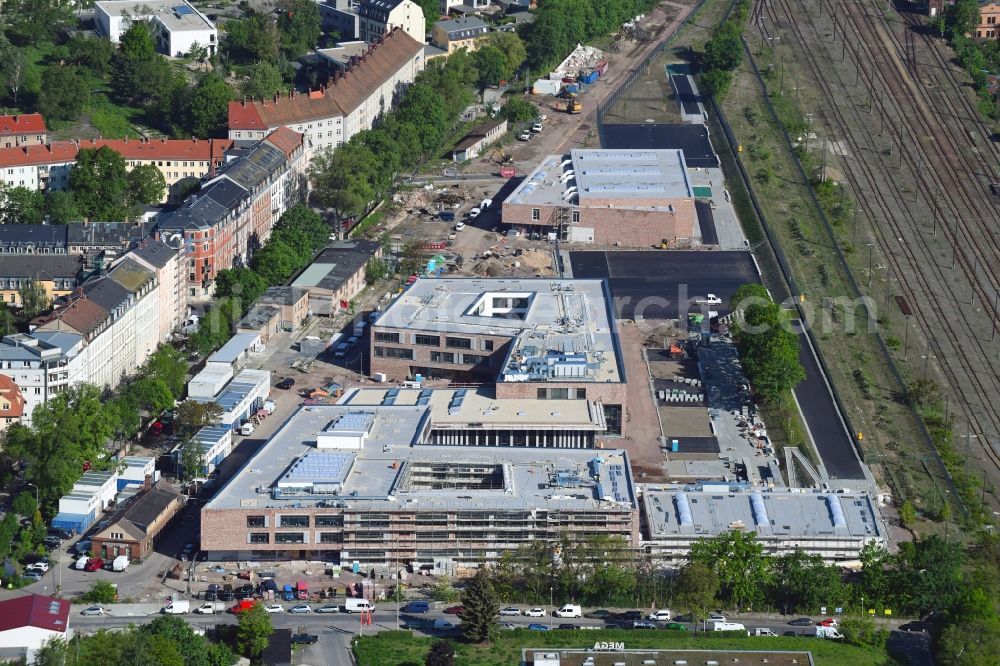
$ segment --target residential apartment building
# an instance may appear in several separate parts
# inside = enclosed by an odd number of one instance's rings
[[[25,402],[19,386],[8,375],[0,374],[0,433],[6,430],[11,424],[20,422],[25,413]]]
[[[456,382],[495,386],[497,399],[570,399],[600,402],[609,436],[627,432],[626,380],[614,317],[609,309],[612,299],[603,280],[596,280],[438,278],[417,280],[381,312],[371,327],[371,373],[384,373],[390,380],[447,379]]]
[[[572,149],[569,155],[550,155],[520,184],[502,204],[501,213],[502,222],[518,230],[554,234],[565,241],[634,247],[658,247],[662,243],[689,242],[701,239],[693,192],[682,150]]]
[[[979,18],[973,33],[976,38],[985,39],[994,39],[1000,36],[1000,4],[996,3],[991,0],[988,0],[979,2]]]
[[[338,33],[340,41],[350,41],[358,39],[360,28],[360,18],[357,12],[358,0],[326,0],[318,5],[322,19],[324,31]]]
[[[49,304],[56,298],[69,294],[81,283],[85,275],[83,257],[78,255],[44,255],[37,256],[19,254],[0,258],[0,301],[12,308],[19,308],[23,306],[20,290],[35,280],[44,291]]]
[[[44,119],[39,113],[34,114],[8,115],[0,115],[0,147],[7,148],[28,145],[44,144],[47,140],[47,131]]]
[[[128,170],[139,165],[154,165],[163,173],[167,186],[162,201],[174,200],[189,186],[214,173],[224,160],[226,152],[233,146],[233,141],[226,139],[194,139],[186,140],[164,139],[122,139],[118,140],[93,139],[27,145],[0,149],[0,177],[8,187],[24,187],[35,190],[66,189],[70,172],[80,149],[111,148],[124,157]]]
[[[475,51],[477,47],[477,42],[490,32],[490,27],[475,15],[451,20],[438,21],[433,25],[431,41],[434,45],[450,54],[460,49],[464,49],[470,52]]]
[[[200,191],[188,198],[180,208],[158,219],[158,238],[168,240],[175,237],[183,238],[187,296],[188,300],[204,300],[211,296],[215,275],[218,270],[247,264],[254,249],[266,242],[274,225],[283,213],[304,199],[307,187],[305,172],[307,161],[303,135],[284,127],[269,132],[263,140],[246,149],[235,150],[233,158],[219,168],[214,178],[204,182]]]
[[[7,335],[0,340],[0,372],[8,376],[19,386],[24,402],[23,420],[30,422],[31,414],[38,405],[43,404],[70,385],[86,381],[88,371],[85,339],[83,335],[67,331],[45,331],[28,334]]]
[[[129,253],[126,258],[133,261],[155,273],[160,290],[158,319],[159,325],[158,339],[162,341],[168,340],[173,332],[178,329],[187,316],[187,294],[185,270],[186,266],[183,255],[184,243],[182,238],[177,235],[168,239],[175,247],[162,240],[149,240],[142,246]]]
[[[125,259],[105,275],[87,282],[50,313],[34,319],[33,337],[46,332],[75,334],[83,337],[86,366],[81,380],[103,388],[114,389],[125,376],[133,373],[157,347],[160,341],[159,308],[160,289],[155,273],[130,259]]]
[[[394,30],[398,28],[404,31],[416,41],[423,44],[426,36],[425,18],[421,7],[411,0],[361,0],[357,9],[359,17],[359,38],[370,43],[376,42]]]
[[[423,44],[409,36],[403,29],[396,28],[353,58],[353,64],[344,71],[336,69],[332,78],[322,88],[303,94],[294,92],[267,100],[230,101],[228,123],[230,140],[260,139],[280,127],[287,127],[306,136],[306,144],[311,152],[340,146],[360,131],[371,128],[378,118],[395,106],[404,90],[424,67]]]
[[[306,289],[309,294],[309,306],[313,314],[330,316],[349,308],[350,301],[365,287],[366,268],[373,259],[382,257],[383,251],[381,243],[364,239],[352,239],[332,242],[312,263],[293,279],[291,287]]]
[[[490,6],[492,0],[440,0],[439,10],[441,14],[446,15],[454,13],[464,14],[478,12]]]
[[[128,28],[130,20],[144,20],[149,22],[158,51],[170,57],[179,57],[187,54],[196,46],[204,48],[209,57],[214,56],[218,45],[218,35],[216,27],[207,17],[186,0],[112,0],[95,2],[94,7],[94,20],[98,32],[115,44],[119,43],[122,35]]]

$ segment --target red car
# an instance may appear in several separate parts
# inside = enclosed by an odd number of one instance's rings
[[[94,572],[102,569],[104,565],[104,562],[101,558],[95,557],[88,560],[87,564],[85,565],[84,570],[88,572]]]
[[[832,618],[827,618],[818,623],[819,626],[828,627],[838,627],[838,621]]]
[[[447,608],[442,612],[449,614],[458,615],[464,613],[465,610],[463,605],[459,605]]]

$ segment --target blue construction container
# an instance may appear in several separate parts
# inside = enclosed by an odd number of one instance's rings
[[[589,85],[597,81],[599,75],[597,71],[594,70],[580,76],[579,79],[581,83]]]
[[[580,85],[577,83],[566,84],[565,90],[570,93],[578,93],[580,89]]]

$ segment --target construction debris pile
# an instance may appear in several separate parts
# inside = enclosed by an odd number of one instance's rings
[[[475,258],[476,262],[471,269],[474,274],[483,277],[495,277],[509,275],[530,275],[536,277],[549,277],[555,274],[553,267],[553,258],[550,252],[540,249],[510,249],[502,243],[491,247]]]
[[[560,80],[565,77],[575,78],[581,70],[593,70],[604,57],[604,53],[599,49],[589,46],[583,46],[579,44],[553,72],[549,74],[548,78],[554,80]]]

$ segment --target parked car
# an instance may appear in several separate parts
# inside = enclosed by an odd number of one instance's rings
[[[47,536],[43,542],[46,547],[50,550],[54,550],[60,547],[63,541],[58,537],[54,536]]]
[[[838,623],[836,619],[832,618],[825,618],[818,623],[819,626],[830,627],[838,627]]]
[[[42,573],[46,573],[49,569],[49,564],[46,560],[41,560],[28,565],[26,568],[26,571],[32,571],[36,570]]]
[[[286,378],[277,383],[277,388],[284,390],[288,390],[292,388],[295,384],[295,380],[291,378]]]
[[[813,626],[813,622],[812,619],[805,617],[801,617],[790,621],[786,624],[793,626]]]
[[[584,617],[591,619],[607,619],[612,617],[613,613],[606,609],[598,609],[593,611],[592,611],[585,614]]]
[[[458,222],[455,226],[454,228],[456,232],[462,231],[465,227],[465,223],[463,222]]]
[[[929,631],[929,626],[926,622],[918,621],[913,621],[901,625],[898,629],[905,632],[916,632],[923,633]]]
[[[48,535],[60,538],[60,539],[67,540],[72,538],[72,533],[64,529],[56,528],[50,528],[46,531]]]
[[[315,613],[339,613],[341,609],[338,605],[332,604],[329,604],[319,607],[314,610]]]
[[[500,622],[498,627],[502,630],[513,630],[517,628],[516,625],[510,622]]]
[[[284,612],[284,608],[278,604],[270,604],[264,606],[264,610],[269,614],[280,614]]]
[[[507,607],[500,609],[499,614],[502,616],[521,616],[521,609],[514,607]]]
[[[643,619],[642,613],[636,609],[631,611],[626,611],[621,613],[616,617],[620,620],[628,622],[635,621]]]
[[[521,141],[528,141],[532,139],[533,135],[529,130],[525,130],[519,134],[517,138]]]
[[[287,613],[296,614],[304,614],[312,612],[312,608],[307,604],[300,604],[288,609]]]
[[[716,622],[727,622],[727,619],[725,615],[721,613],[716,612],[711,614],[710,614],[707,620],[709,623]],[[811,625],[811,621],[807,624]]]
[[[532,623],[527,626],[527,629],[535,631],[547,631],[550,629],[546,625],[537,623]]]
[[[562,623],[557,626],[557,629],[564,630],[576,630],[577,626],[573,624],[567,623]]]
[[[102,569],[104,565],[104,560],[98,557],[93,557],[95,558],[90,558],[84,567],[84,570],[88,572],[94,572],[98,571]]]
[[[451,606],[447,608],[442,611],[446,614],[460,615],[460,614],[464,613],[465,609],[462,605]]]
[[[470,210],[468,215],[469,219],[474,219],[478,217],[481,213],[481,209],[477,207],[475,207]]]
[[[318,642],[318,636],[310,634],[293,634],[290,641],[294,644],[314,644]]]
[[[530,131],[533,133],[539,133],[542,131],[544,127],[542,123],[536,123],[531,126]]]
[[[22,576],[23,579],[28,580],[35,582],[39,581],[44,577],[44,573],[38,570],[30,570],[25,572]]]
[[[334,353],[334,357],[341,358],[345,356],[350,346],[345,342],[340,342],[336,347]]]
[[[657,629],[658,625],[654,622],[650,620],[638,620],[634,621],[633,620],[632,629]]]
[[[524,615],[528,617],[546,617],[546,611],[541,608],[532,608],[524,611]]]
[[[106,614],[106,610],[102,606],[98,605],[94,605],[86,608],[81,611],[81,615],[86,616],[102,616]]]
[[[452,630],[456,628],[455,624],[447,620],[442,619],[438,619],[433,621],[433,629],[440,631],[448,631]]]
[[[649,614],[648,619],[656,621],[663,621],[665,622],[671,620],[671,614],[670,610],[666,609],[661,609]]]
[[[677,622],[670,622],[664,625],[664,629],[670,630],[683,631],[687,631],[687,627],[684,625]]]
[[[795,631],[789,630],[784,632],[783,632],[782,636],[787,637],[795,637],[799,636],[799,633]]]

